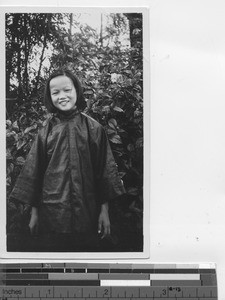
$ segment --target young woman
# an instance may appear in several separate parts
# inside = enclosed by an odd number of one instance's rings
[[[102,126],[95,120],[81,112],[85,106],[85,102],[80,83],[76,76],[68,70],[60,70],[52,75],[47,82],[44,97],[46,107],[53,115],[39,132],[27,158],[26,162],[11,194],[11,198],[15,199],[31,206],[31,215],[29,226],[31,234],[38,234],[43,237],[40,251],[99,251],[99,235],[103,238],[110,234],[110,223],[108,211],[108,204],[110,200],[123,194],[124,188],[118,173],[117,166],[113,157],[106,134]]]

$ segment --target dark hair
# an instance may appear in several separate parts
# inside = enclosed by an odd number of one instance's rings
[[[86,103],[83,94],[83,89],[79,80],[73,73],[69,70],[60,69],[60,70],[55,71],[49,78],[47,81],[44,94],[44,103],[46,107],[49,112],[54,113],[58,111],[56,107],[53,105],[50,92],[50,81],[54,78],[58,76],[66,76],[71,79],[73,83],[76,90],[77,96],[77,98],[76,105],[79,110],[83,110],[86,106]]]

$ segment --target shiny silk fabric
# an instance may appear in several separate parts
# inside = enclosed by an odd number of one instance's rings
[[[99,210],[102,203],[108,202],[112,199],[123,194],[125,191],[121,180],[119,176],[116,164],[105,132],[103,128],[99,123],[83,113],[78,112],[68,115],[55,115],[48,121],[47,125],[40,130],[32,147],[14,188],[10,197],[23,203],[38,207],[39,213],[39,230],[43,233],[68,233],[89,234],[96,232]]]

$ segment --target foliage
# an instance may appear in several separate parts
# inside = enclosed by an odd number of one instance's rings
[[[47,57],[49,49],[57,37],[56,34],[58,31],[60,24],[62,25],[62,14],[43,14],[11,13],[7,13],[5,21],[6,27],[6,93],[7,97],[17,97],[19,102],[26,102],[30,96],[36,94],[40,86],[41,72],[43,64]]]
[[[8,195],[11,191],[11,190],[15,183],[17,177],[25,161],[27,155],[30,149],[38,129],[42,126],[47,114],[45,108],[41,105],[38,110],[36,104],[40,102],[31,101],[28,109],[27,107],[28,105],[24,104],[20,107],[19,113],[15,113],[14,121],[8,119],[6,122],[6,137],[7,147],[6,151],[7,165],[7,189]],[[29,115],[29,120],[27,117],[27,112]]]
[[[142,192],[143,184],[143,103],[142,80],[143,76],[142,67],[142,44],[131,42],[134,47],[124,47],[119,36],[128,30],[127,25],[129,20],[123,15],[111,14],[112,23],[107,25],[105,32],[100,35],[88,25],[82,24],[72,19],[70,14],[61,15],[58,19],[54,14],[47,17],[54,23],[49,40],[56,40],[55,48],[50,60],[49,70],[43,69],[44,75],[39,78],[40,83],[44,82],[45,77],[53,70],[62,66],[70,69],[76,73],[82,82],[87,103],[86,113],[98,120],[105,128],[127,192],[126,197],[117,200],[112,207],[111,212],[112,226],[115,238],[128,236],[130,231],[131,238],[127,245],[118,243],[117,251],[125,251],[128,247],[130,251],[139,251],[142,247],[142,236],[143,230],[142,226],[143,200]],[[47,113],[40,101],[41,93],[36,90],[36,94],[30,94],[16,109],[7,121],[7,179],[8,193],[10,193],[39,127],[47,117]],[[133,28],[129,39],[141,34],[141,27]],[[130,243],[135,236],[139,241],[138,245]],[[63,22],[70,24],[70,30],[66,30]],[[72,35],[72,21],[77,31]],[[43,37],[45,32],[40,33]],[[132,20],[130,19],[130,29]],[[109,44],[109,40],[114,42]]]

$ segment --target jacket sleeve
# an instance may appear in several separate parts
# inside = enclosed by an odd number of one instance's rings
[[[94,165],[95,175],[97,190],[97,194],[99,198],[99,202],[102,204],[112,199],[122,195],[125,193],[124,185],[119,175],[117,165],[113,156],[106,133],[103,127],[99,126],[96,133],[94,143],[94,154],[93,161]]]
[[[44,177],[46,159],[45,158],[46,154],[45,143],[45,139],[43,133],[45,132],[44,127],[38,134],[34,142],[28,155],[24,165],[18,177],[15,185],[10,195],[10,199],[14,199],[23,203],[23,204],[27,204],[33,206],[39,206],[42,189],[43,175]]]

